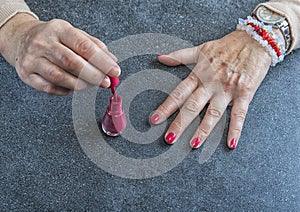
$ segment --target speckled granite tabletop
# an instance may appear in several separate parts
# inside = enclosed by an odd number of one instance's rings
[[[0,58],[0,179],[0,211],[17,210],[28,211],[39,210],[164,211],[300,211],[300,113],[300,84],[300,51],[295,51],[286,58],[285,62],[270,70],[251,103],[238,148],[234,151],[228,151],[225,144],[228,127],[228,118],[225,122],[225,128],[222,138],[213,155],[205,163],[199,164],[202,149],[190,152],[170,170],[155,177],[144,179],[132,179],[107,172],[107,169],[121,171],[120,163],[116,162],[115,169],[113,155],[107,163],[110,167],[102,168],[86,152],[79,141],[74,118],[74,96],[62,97],[49,96],[38,92],[27,86],[20,80],[12,67]],[[126,1],[106,0],[102,1],[90,0],[72,0],[68,1],[42,0],[38,1],[28,0],[28,4],[41,20],[49,20],[53,18],[61,18],[84,30],[108,44],[131,35],[138,35],[142,33],[156,33],[173,36],[195,45],[221,37],[235,29],[236,18],[248,15],[259,1],[238,1],[196,0],[176,1],[166,0]],[[154,87],[136,95],[129,106],[129,119],[134,129],[142,133],[150,129],[147,120],[149,114],[166,98],[166,93],[158,90]],[[122,137],[113,139],[103,136],[108,145],[127,158],[138,158],[147,160],[169,151],[170,147],[164,144],[161,136],[152,143],[138,144]],[[163,71],[183,79],[188,73],[187,67],[169,68],[159,64],[154,54],[134,56],[130,53],[131,57],[120,62],[123,73],[120,79],[124,82],[132,76],[144,70],[154,69]],[[96,107],[91,109],[98,123],[105,111],[109,96],[109,91],[99,89],[96,100]],[[171,165],[165,161],[174,161],[178,155],[174,154],[165,160],[158,161],[151,166]],[[84,122],[88,122],[93,116],[85,116]],[[158,75],[154,81],[163,81]],[[147,142],[148,137],[142,139]]]

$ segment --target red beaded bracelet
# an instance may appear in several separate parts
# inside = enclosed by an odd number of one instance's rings
[[[279,45],[275,40],[265,29],[261,28],[257,25],[253,24],[255,23],[250,22],[249,24],[248,22],[248,25],[252,26],[258,35],[260,35],[263,39],[267,41],[270,46],[274,49],[277,54],[278,58],[279,57],[282,55]]]
[[[237,29],[246,31],[247,33],[248,34],[261,44],[267,50],[270,55],[272,59],[272,66],[274,66],[279,62],[283,61],[284,58],[286,54],[285,47],[284,48],[285,43],[284,41],[280,39],[275,35],[271,26],[268,26],[261,22],[249,16],[245,19],[239,19],[239,24],[237,25]]]

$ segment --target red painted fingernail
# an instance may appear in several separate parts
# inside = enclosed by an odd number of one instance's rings
[[[173,144],[175,139],[176,139],[176,137],[175,133],[172,132],[170,133],[166,136],[165,141],[169,144]]]
[[[155,124],[160,120],[160,116],[158,114],[154,114],[151,118],[151,122],[154,124]]]
[[[196,149],[197,147],[198,149],[201,143],[200,139],[198,138],[194,138],[190,144],[191,144],[191,147]]]
[[[230,143],[230,149],[235,149],[236,147],[236,139],[232,139]]]

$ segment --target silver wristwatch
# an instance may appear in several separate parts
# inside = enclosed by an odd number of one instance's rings
[[[288,51],[290,47],[291,43],[291,38],[290,27],[288,22],[285,17],[271,10],[264,6],[261,6],[257,8],[253,15],[260,21],[266,24],[266,25],[270,25],[274,28],[279,29],[283,35],[285,40],[285,50]]]

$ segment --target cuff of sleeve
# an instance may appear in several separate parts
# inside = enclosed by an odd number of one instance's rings
[[[279,5],[283,3],[273,2],[266,2],[268,3],[263,3],[258,5],[255,9],[254,12],[256,11],[258,7],[263,6],[264,6],[280,15],[284,16],[289,24],[290,28],[291,37],[291,41],[290,46],[287,52],[288,55],[293,49],[299,48],[299,42],[297,39],[299,35],[298,36],[297,28],[298,28],[297,24],[293,22],[289,14],[293,13],[288,9],[290,8],[285,8],[285,6]]]
[[[24,3],[18,2],[7,2],[0,6],[0,28],[13,17],[17,14],[20,13],[26,13],[32,16],[38,20],[39,19],[37,15],[30,11],[29,7],[23,2]]]

